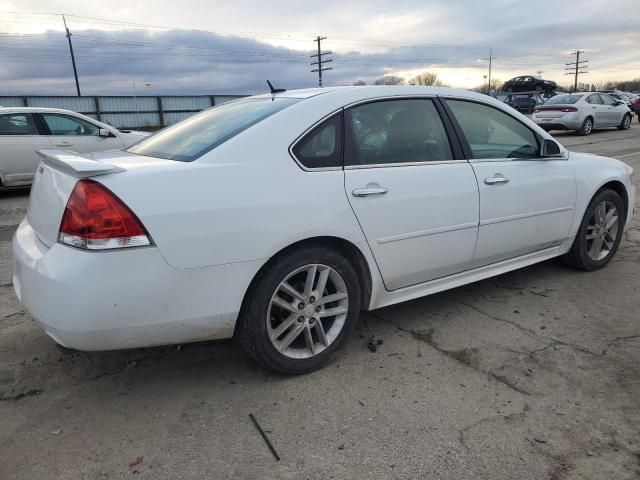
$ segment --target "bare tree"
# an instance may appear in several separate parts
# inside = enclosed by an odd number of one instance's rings
[[[359,79],[352,84],[355,86],[362,86],[366,85],[366,82],[363,80]]]
[[[405,83],[405,80],[401,77],[396,76],[392,75],[383,75],[385,76],[379,78],[374,81],[374,85],[401,85]]]
[[[443,82],[439,79],[437,74],[432,72],[424,72],[409,80],[409,84],[412,85],[438,86],[443,86]]]

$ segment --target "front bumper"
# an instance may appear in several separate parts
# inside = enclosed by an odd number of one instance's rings
[[[26,218],[20,225],[13,239],[14,269],[13,282],[16,293],[23,306],[46,333],[58,343],[66,347],[82,350],[105,350],[153,346],[231,337],[244,293],[263,261],[242,262],[205,268],[176,269],[168,265],[157,248],[150,247],[98,252],[85,251],[59,244],[49,248],[41,242]]]

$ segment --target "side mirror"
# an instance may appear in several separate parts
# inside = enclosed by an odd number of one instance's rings
[[[541,150],[541,158],[548,158],[561,157],[562,155],[561,149],[558,143],[550,139],[544,139],[542,143]]]
[[[622,105],[626,102],[624,102],[620,100],[616,100],[615,103],[616,106]]]
[[[111,134],[111,133],[108,129],[100,128],[99,131],[99,136],[103,138],[106,138],[110,136]]]

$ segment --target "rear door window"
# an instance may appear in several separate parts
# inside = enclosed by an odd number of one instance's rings
[[[17,135],[38,135],[39,133],[32,115],[27,113],[15,113],[11,114],[6,114],[0,115],[0,135],[4,136]]]
[[[431,99],[401,99],[374,102],[350,108],[345,113],[345,165],[373,165],[444,161],[454,159],[446,132],[438,112]]]

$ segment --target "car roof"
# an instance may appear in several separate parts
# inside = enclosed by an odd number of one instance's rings
[[[365,100],[397,96],[451,96],[482,100],[493,98],[484,94],[473,92],[468,90],[439,87],[412,85],[375,85],[370,86],[349,86],[292,90],[274,94],[273,97],[284,98],[297,98],[302,99],[316,97],[320,95],[334,99],[343,100],[345,105],[349,103]],[[254,98],[270,98],[272,94],[263,94],[254,96]]]
[[[37,107],[0,107],[0,113],[27,113],[42,112],[46,113],[48,112],[55,113],[59,113],[76,114],[78,113],[71,110],[55,108]]]

